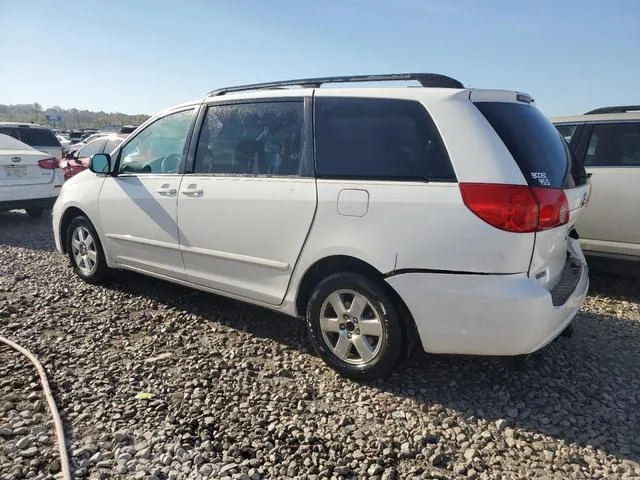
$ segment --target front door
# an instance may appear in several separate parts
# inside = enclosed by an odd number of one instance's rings
[[[124,144],[115,157],[117,175],[106,178],[100,194],[100,216],[107,243],[106,247],[114,261],[121,265],[138,270],[181,280],[185,278],[184,266],[179,247],[179,232],[177,222],[177,199],[181,176],[179,169],[185,154],[185,142],[195,110],[189,109],[171,113],[157,120],[138,133]]]
[[[178,214],[182,252],[188,281],[221,291],[273,305],[280,304],[286,292],[291,275],[313,220],[316,206],[316,184],[312,174],[310,150],[305,127],[303,100],[295,101],[267,101],[230,105],[212,105],[208,107],[199,139],[192,173],[184,174],[179,191]]]

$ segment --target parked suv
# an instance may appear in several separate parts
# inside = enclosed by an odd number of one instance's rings
[[[11,136],[0,133],[0,212],[16,209],[25,209],[28,215],[37,218],[49,213],[64,180],[57,159],[49,154],[35,149]]]
[[[590,111],[583,115],[566,117],[558,117],[551,120],[570,145],[588,173],[592,175],[592,182],[594,191],[588,207],[576,225],[583,249],[590,254],[640,260],[640,222],[637,221],[640,202],[640,105],[606,107]]]
[[[59,161],[62,159],[63,151],[62,145],[56,136],[50,128],[42,125],[24,123],[4,122],[0,122],[0,134],[4,134],[10,136],[39,151],[49,154],[54,157]]]
[[[53,227],[57,249],[67,254],[76,273],[88,282],[101,282],[111,268],[124,268],[305,318],[316,351],[333,368],[351,378],[370,379],[387,375],[416,341],[426,352],[507,356],[529,354],[546,345],[567,328],[584,301],[588,286],[587,267],[578,242],[569,235],[590,188],[586,178],[574,176],[569,148],[528,95],[508,91],[469,89],[450,77],[433,73],[298,80],[220,89],[200,100],[164,110],[143,124],[110,155],[94,154],[88,170],[67,181],[54,208]],[[418,80],[423,88],[319,88],[325,83]]]

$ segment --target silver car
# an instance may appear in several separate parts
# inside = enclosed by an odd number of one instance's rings
[[[640,260],[640,105],[599,108],[578,116],[550,118],[552,122],[567,141],[574,152],[577,159],[591,176],[592,192],[586,208],[576,226],[585,253]]]

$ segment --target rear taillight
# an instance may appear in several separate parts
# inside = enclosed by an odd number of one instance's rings
[[[509,232],[520,233],[534,232],[556,227],[567,223],[569,214],[567,198],[562,190],[515,185],[491,184],[459,183],[460,189],[464,203],[474,214],[492,226]]]
[[[48,158],[46,159],[38,160],[38,164],[40,168],[47,169],[55,169],[59,167],[58,159],[54,158]]]
[[[531,190],[537,201],[539,206],[539,210],[538,231],[554,228],[561,225],[567,224],[569,219],[569,209],[568,200],[564,192],[560,189],[556,189],[536,187],[532,187]]]

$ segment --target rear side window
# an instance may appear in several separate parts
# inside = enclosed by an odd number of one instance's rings
[[[529,185],[557,188],[564,187],[571,155],[567,145],[558,131],[538,109],[528,104],[500,102],[476,102],[475,105],[485,117],[502,140],[517,163]]]
[[[213,105],[208,108],[198,144],[194,169],[194,173],[207,174],[291,176],[303,175],[305,171],[304,140],[304,104],[300,101],[271,101],[263,102],[221,105]]]
[[[33,128],[28,127],[24,128],[19,128],[20,140],[25,143],[33,147],[60,147],[61,145],[51,130],[40,128]]]
[[[407,100],[363,98],[320,97],[315,99],[316,167],[318,176],[326,178],[412,180],[455,181],[455,175],[445,148],[434,124],[425,108],[418,102]]]
[[[584,162],[586,166],[613,166],[617,167],[632,166],[640,166],[640,123],[630,123],[614,124],[594,124]]]

